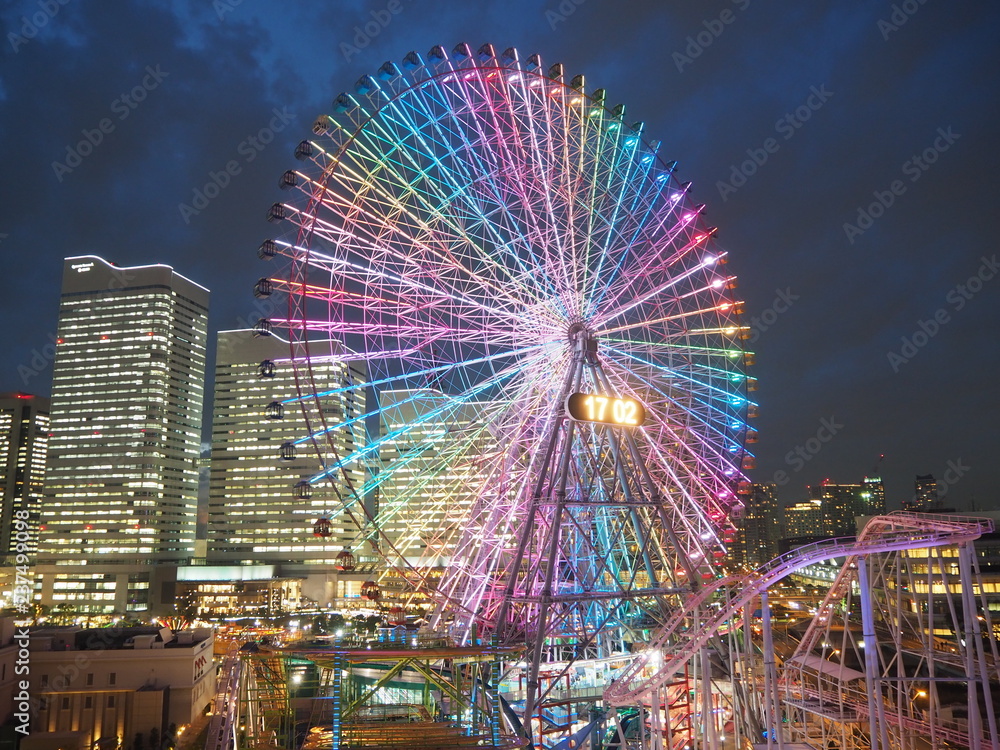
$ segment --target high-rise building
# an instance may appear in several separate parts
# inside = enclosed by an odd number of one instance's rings
[[[862,485],[859,497],[861,502],[855,516],[872,516],[886,513],[885,489],[881,477],[877,476],[865,476],[862,481]]]
[[[65,259],[53,376],[50,446],[39,536],[38,573],[42,583],[41,603],[85,613],[144,612],[172,604],[171,566],[189,560],[194,545],[207,335],[208,290],[163,265],[119,267],[93,255]]]
[[[864,498],[865,492],[860,484],[838,484],[825,480],[818,485],[807,486],[809,500],[820,501],[825,523],[826,536],[853,536],[856,532],[855,517],[869,514],[870,490]]]
[[[736,521],[740,532],[740,557],[743,563],[756,568],[774,558],[778,552],[777,544],[781,531],[780,524],[776,524],[778,504],[775,484],[763,484],[753,483],[742,517]]]
[[[365,512],[356,506],[352,515],[345,512],[341,498],[352,500],[341,472],[333,473],[332,481],[306,482],[321,471],[318,458],[308,438],[310,430],[299,405],[295,374],[289,362],[289,343],[276,336],[255,337],[251,330],[220,331],[217,341],[209,498],[208,561],[214,565],[252,565],[280,564],[282,574],[307,576],[325,566],[332,570],[339,553],[359,535],[356,519],[364,526]],[[322,397],[324,412],[344,425],[320,437],[335,442],[338,455],[347,456],[365,446],[365,369],[340,357],[311,359],[312,382],[330,394]],[[347,467],[354,488],[365,486],[367,462],[358,459]],[[325,514],[331,518],[330,537],[314,537],[314,523]],[[307,582],[303,591],[315,600],[328,601],[333,594]],[[282,445],[304,441],[281,456]]]
[[[449,564],[462,530],[461,521],[467,517],[481,480],[482,467],[470,459],[488,452],[490,438],[481,428],[483,411],[489,408],[489,402],[466,402],[457,407],[449,395],[429,387],[420,389],[383,391],[379,395],[383,423],[380,427],[379,463],[392,470],[376,474],[379,497],[377,518],[379,530],[386,543],[384,553],[391,558],[401,555],[409,564],[423,568],[440,567]]]
[[[903,506],[905,510],[910,510],[921,511],[938,509],[940,506],[940,502],[937,482],[932,474],[927,475],[916,475],[914,483],[914,496],[908,501],[904,501]]]
[[[24,393],[2,393],[0,397],[0,494],[0,566],[14,564],[18,552],[34,557],[36,550],[39,510],[45,470],[49,432],[49,399]]]

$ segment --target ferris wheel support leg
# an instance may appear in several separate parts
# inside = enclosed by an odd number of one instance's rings
[[[525,531],[521,535],[514,560],[516,565],[520,565],[523,561],[534,527],[536,514],[538,513],[542,488],[549,472],[560,430],[566,419],[555,412],[553,416],[553,423],[549,435],[542,464],[539,471],[539,477],[533,489],[531,497],[531,506],[527,515]],[[495,628],[501,628],[507,615],[517,582],[517,576],[511,576],[506,586],[496,619]],[[578,380],[582,365],[578,363],[568,369],[560,396],[562,400],[570,393]],[[557,399],[560,410],[562,401]]]
[[[765,713],[768,727],[767,738],[767,748],[776,747],[780,750],[784,750],[784,735],[781,724],[781,712],[778,696],[777,675],[769,606],[768,594],[766,589],[761,592],[760,597],[762,619],[764,674],[764,689]]]
[[[643,560],[650,582],[650,586],[658,586],[659,580],[649,554],[649,540],[642,527],[636,510],[633,506],[629,511],[629,516]],[[628,484],[624,465],[621,459],[621,445],[617,435],[612,432],[610,436],[610,444],[613,458],[617,468],[617,472],[624,496],[627,502],[632,502],[634,497]]]
[[[968,714],[970,742],[972,750],[979,750],[982,746],[982,718],[979,708],[979,698],[977,686],[981,684],[990,726],[991,747],[996,749],[998,741],[995,714],[990,708],[992,705],[988,670],[983,649],[982,634],[975,603],[975,580],[972,573],[973,548],[971,542],[959,545],[959,557],[961,588],[965,625],[966,665],[968,678]]]
[[[552,585],[556,567],[556,557],[558,553],[562,515],[565,511],[566,499],[566,488],[569,471],[569,464],[572,454],[572,441],[575,430],[575,423],[571,421],[567,427],[563,451],[560,462],[558,477],[559,484],[556,490],[556,504],[551,525],[543,587],[540,598],[537,626],[537,633],[533,647],[533,657],[528,666],[529,673],[528,677],[524,712],[526,719],[531,716],[535,708],[539,684],[539,671],[552,594]]]
[[[985,694],[985,705],[989,707],[993,706],[992,685],[996,670],[989,670],[986,652],[986,646],[983,640],[985,634],[989,639],[994,664],[1000,663],[997,652],[996,642],[989,608],[984,598],[982,602],[984,620],[980,621],[978,616],[974,623],[977,635],[981,673]],[[1000,732],[998,732],[997,717],[994,711],[988,709],[987,716],[991,741],[990,750],[1000,750]],[[968,563],[968,576],[974,576],[974,581],[981,582],[981,574],[972,541],[969,546]],[[960,564],[963,562],[960,556]]]
[[[695,589],[699,588],[701,583],[696,570],[685,553],[674,528],[675,524],[667,515],[662,502],[656,502],[656,509],[661,521],[663,531],[667,536],[677,553],[681,564],[687,572],[689,584]],[[630,457],[639,471],[650,498],[660,498],[661,493],[650,475],[645,463],[640,454],[633,435],[625,432],[624,439]],[[599,381],[607,393],[612,393],[610,381],[598,362],[593,365],[595,380]],[[651,581],[657,580],[655,576],[651,575]],[[620,458],[616,455],[616,459],[620,465]]]
[[[876,639],[874,618],[872,606],[870,582],[865,555],[857,555],[858,584],[860,592],[865,669],[867,687],[871,750],[890,750],[885,718],[880,681],[877,676],[879,660],[878,644]]]

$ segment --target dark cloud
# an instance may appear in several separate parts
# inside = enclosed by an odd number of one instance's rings
[[[229,328],[256,312],[248,290],[262,272],[253,250],[268,231],[263,214],[276,196],[276,179],[292,163],[291,150],[334,96],[386,60],[463,40],[541,53],[546,63],[560,61],[626,107],[694,185],[731,256],[751,316],[766,311],[785,288],[798,297],[756,340],[761,407],[758,480],[788,467],[784,455],[816,433],[821,419],[833,416],[845,426],[781,491],[786,499],[798,498],[802,485],[822,479],[858,480],[882,452],[890,499],[899,503],[916,473],[943,473],[948,460],[960,458],[972,469],[948,494],[957,503],[998,506],[996,450],[999,278],[989,282],[958,311],[947,296],[997,252],[998,90],[1000,9],[988,3],[925,3],[898,25],[892,3],[630,2],[589,1],[464,3],[379,0],[317,4],[227,0],[211,3],[6,3],[0,70],[0,161],[4,169],[0,246],[11,279],[2,302],[8,332],[0,388],[47,392],[51,374],[43,355],[55,326],[62,257],[92,251],[124,264],[165,262],[213,290],[212,327]],[[950,321],[895,373],[888,356],[941,308]],[[896,179],[907,188],[853,243],[844,228]],[[737,191],[721,195],[719,186],[770,137],[779,145]],[[908,161],[934,145],[940,127],[961,134],[915,182],[905,171]],[[231,163],[240,169],[197,215],[180,210]],[[825,86],[832,94],[787,136],[777,123]],[[100,143],[68,173],[53,169],[107,120]],[[258,149],[249,142],[274,126],[267,144]],[[143,87],[133,109],[125,99]]]

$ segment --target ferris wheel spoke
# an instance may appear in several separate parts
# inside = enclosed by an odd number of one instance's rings
[[[595,322],[596,329],[602,333],[612,333],[623,329],[619,328],[603,328],[604,325],[647,303],[652,299],[677,286],[682,282],[687,280],[706,267],[714,264],[719,259],[711,254],[708,258],[676,275],[669,278],[621,307],[611,310],[604,314],[598,316]],[[699,235],[685,246],[683,252],[686,254],[696,249],[701,242],[707,239],[707,235]]]
[[[507,367],[469,388],[459,395],[443,394],[442,404],[408,423],[399,427],[392,432],[372,440],[366,445],[341,458],[335,463],[310,479],[311,483],[327,477],[348,465],[353,464],[367,457],[377,456],[377,451],[390,441],[415,431],[423,425],[446,416],[449,412],[465,407],[478,396],[503,383],[516,375],[524,364],[520,363]]]
[[[692,365],[686,363],[683,368],[674,367],[657,362],[635,353],[612,347],[607,347],[608,351],[630,360],[651,374],[645,384],[651,386],[654,380],[665,376],[670,379],[683,379],[693,391],[714,395],[722,401],[732,404],[731,389],[723,387],[723,382],[709,374],[707,378],[702,379],[683,372]],[[746,401],[741,398],[738,403],[741,405]],[[628,368],[632,373],[636,372],[635,368]]]
[[[489,164],[482,164],[479,170],[471,170],[459,159],[447,136],[463,136],[462,153],[475,161],[480,161],[481,156],[474,144],[465,138],[462,130],[446,133],[442,124],[442,118],[430,116],[426,119],[438,137],[439,141],[427,140],[433,137],[415,126],[410,115],[401,107],[390,103],[390,108],[402,122],[410,126],[422,148],[418,151],[413,145],[410,152],[435,164],[437,172],[453,190],[445,196],[435,181],[425,179],[427,190],[437,192],[441,205],[453,206],[448,215],[435,208],[435,216],[462,214],[453,207],[459,201],[477,221],[479,225],[492,236],[486,238],[495,249],[506,250],[510,241],[490,220],[486,212],[474,198],[476,187],[485,182],[491,184],[495,176]],[[467,230],[452,223],[451,228],[456,234],[465,238],[470,249],[477,252],[480,261],[496,270],[503,270],[511,282],[518,282],[517,278],[513,276],[486,251],[483,242],[472,239]],[[434,145],[440,146],[447,143],[447,152],[453,157],[444,161],[434,154]],[[524,271],[528,271],[518,253],[510,251],[508,254]],[[494,192],[493,205],[502,210],[507,206]],[[525,289],[523,283],[518,286]],[[419,196],[419,191],[413,190]]]
[[[668,278],[674,278],[678,275],[675,266],[684,263],[692,263],[689,257],[696,248],[713,236],[715,229],[699,231],[691,226],[697,218],[697,211],[687,211],[678,217],[672,227],[665,229],[663,237],[659,236],[660,227],[637,236],[631,246],[648,245],[649,249],[645,254],[635,257],[632,264],[627,265],[623,262],[617,267],[602,296],[603,307],[614,309],[615,305],[642,297],[646,300],[650,299],[649,288],[656,288],[656,280],[669,271]],[[668,213],[658,220],[665,227],[673,214]],[[703,261],[696,261],[690,270],[696,270]]]
[[[502,171],[501,162],[494,153],[496,137],[492,141],[482,125],[482,119],[498,117],[495,98],[491,97],[486,104],[479,107],[482,118],[470,118],[470,126],[475,128],[476,142],[467,138],[464,129],[458,128],[446,131],[440,118],[432,118],[431,122],[439,136],[460,140],[464,160],[457,159],[458,151],[451,151],[454,168],[450,173],[451,183],[457,187],[468,186],[459,194],[467,196],[466,202],[477,208],[476,214],[485,230],[493,230],[493,245],[515,265],[520,275],[539,270],[527,264],[522,250],[525,246],[521,226],[525,217],[515,213],[510,197],[517,194],[522,212],[527,206],[523,194],[516,191],[520,183],[511,172],[519,165],[506,162],[506,171]],[[471,112],[477,109],[470,101],[470,92],[465,91],[464,80],[459,95],[464,107]],[[501,215],[505,221],[494,229],[491,211]],[[480,196],[492,209],[480,207],[474,196]],[[420,100],[425,104],[429,103],[430,96],[424,93]],[[512,106],[508,112],[514,120],[516,116]],[[485,262],[494,262],[492,257],[486,255]],[[447,107],[447,99],[438,105]],[[549,285],[549,293],[556,291]],[[505,144],[500,138],[500,146]]]
[[[604,292],[613,281],[622,265],[629,260],[635,243],[643,225],[652,212],[656,199],[648,200],[645,210],[640,210],[641,203],[646,197],[646,190],[637,187],[636,183],[642,183],[648,175],[648,171],[632,173],[637,162],[633,154],[633,148],[640,138],[634,134],[625,135],[619,121],[615,130],[619,135],[618,160],[614,165],[613,172],[618,178],[618,186],[609,215],[606,219],[607,229],[598,254],[596,267],[587,297],[590,306],[587,312],[588,318],[599,309],[603,301]],[[640,218],[634,225],[632,237],[626,238],[625,233],[634,224],[630,219],[637,214]],[[605,278],[605,265],[610,261],[612,265],[610,279]],[[623,162],[626,166],[624,173],[618,174]]]
[[[310,230],[344,250],[350,250],[359,257],[367,257],[369,246],[382,254],[388,252],[383,236],[390,235],[402,244],[420,248],[425,257],[444,267],[467,274],[471,270],[459,261],[448,250],[435,250],[421,240],[421,236],[433,236],[435,232],[433,227],[404,205],[399,197],[386,190],[377,192],[373,208],[386,210],[370,211],[363,215],[356,214],[349,225],[341,228],[320,219],[315,220]],[[327,187],[314,182],[309,183],[321,191],[324,197],[321,203],[333,211],[348,207],[348,200]],[[473,288],[484,287],[494,292],[494,299],[504,299],[506,287],[501,283],[491,283],[484,276],[472,274]],[[406,184],[405,193],[415,201],[424,203],[423,207],[437,217],[444,215],[436,207],[432,207],[420,192]],[[455,239],[463,242],[470,247],[476,247],[478,243],[456,224],[451,224]],[[348,189],[377,191],[371,184],[370,177],[362,177],[360,172],[356,175],[357,185],[345,184]],[[412,256],[396,252],[392,253],[403,266],[415,263]],[[411,231],[407,231],[403,222],[397,220],[405,215],[414,225]],[[439,233],[437,244],[447,245]],[[511,303],[518,302],[515,298],[509,297]],[[380,201],[386,204],[380,207]]]
[[[520,216],[507,215],[508,221],[517,224],[521,220],[528,228],[524,235],[525,242],[536,247],[547,247],[554,238],[558,244],[561,239],[550,237],[552,211],[541,214],[535,205],[541,200],[548,210],[550,206],[549,181],[544,179],[545,161],[549,151],[538,147],[535,123],[538,94],[532,92],[533,85],[543,82],[538,76],[531,76],[531,85],[526,74],[515,73],[505,76],[501,75],[502,84],[495,88],[506,105],[504,114],[511,116],[509,123],[500,123],[500,107],[485,107],[487,118],[493,128],[493,141],[500,152],[497,164],[516,165],[516,175],[508,175],[503,185],[516,196],[524,214]],[[544,289],[548,295],[558,295],[558,290],[551,277],[548,263],[534,265],[544,273]],[[503,173],[498,165],[490,175]],[[526,145],[525,133],[530,137],[532,145]]]
[[[624,389],[634,387],[634,382],[637,378],[649,392],[658,394],[663,400],[664,405],[668,406],[672,414],[683,413],[696,420],[701,426],[715,435],[716,439],[725,439],[730,430],[732,419],[727,410],[735,405],[730,400],[720,403],[702,400],[696,395],[701,389],[698,382],[689,377],[681,376],[686,385],[686,400],[694,403],[682,403],[670,393],[669,389],[657,387],[654,378],[645,378],[634,368],[628,368],[628,379],[617,373],[614,368],[609,368]],[[705,436],[699,436],[699,440],[705,440],[707,445],[712,444]],[[708,414],[716,415],[714,419],[704,414],[702,410],[707,410]],[[653,417],[657,419],[663,418],[657,414]],[[699,404],[703,409],[694,408]],[[724,403],[726,410],[721,408]]]
[[[286,399],[281,403],[292,403],[310,400],[317,398],[325,399],[359,390],[366,390],[373,387],[400,386],[404,389],[417,391],[421,389],[406,384],[415,381],[424,384],[429,380],[461,367],[469,367],[495,361],[508,359],[514,357],[523,357],[544,348],[539,345],[519,350],[507,351],[493,355],[471,359],[460,363],[452,363],[349,384],[338,388],[319,391],[313,394],[300,395]],[[369,412],[348,420],[335,423],[298,440],[296,445],[344,426],[349,426],[381,413],[381,409],[377,408]],[[530,366],[534,360],[524,358],[521,367]]]
[[[661,248],[669,248],[682,230],[684,225],[680,216],[675,214],[684,193],[681,187],[671,188],[671,170],[660,174],[655,181],[657,186],[642,206],[643,195],[637,190],[631,221],[631,235],[626,235],[624,226],[619,232],[624,250],[615,253],[616,259],[598,295],[595,288],[593,311],[597,311],[603,306],[605,297],[610,293],[614,296],[621,293],[614,291],[622,285],[620,279],[625,269],[637,264],[648,272],[651,268],[648,259],[640,253],[642,247],[648,247],[654,256],[658,256]],[[661,216],[655,215],[660,201],[667,189],[671,192]],[[657,235],[672,218],[675,222],[673,229],[669,230],[665,238],[657,240]],[[663,264],[669,266],[678,259],[674,256],[660,259]],[[613,249],[609,246],[609,255]]]
[[[689,471],[686,484],[704,485],[701,477],[703,472],[708,476],[716,476],[718,467],[735,469],[732,458],[716,448],[714,443],[703,434],[686,428],[680,433],[675,426],[663,416],[665,411],[653,409],[649,426],[642,428],[647,432],[651,432],[653,424],[666,436],[660,439],[648,441],[651,446],[668,444],[674,446],[686,456],[696,463],[696,468]],[[710,420],[706,419],[696,411],[678,403],[667,394],[663,394],[665,404],[669,404],[673,411],[680,410],[695,419],[710,435],[714,433],[719,439],[726,440],[728,435]],[[686,462],[680,461],[682,465],[686,466]]]
[[[329,303],[336,302],[355,307],[363,311],[369,310],[376,303],[398,313],[399,309],[416,311],[437,304],[452,303],[459,306],[450,308],[450,315],[468,322],[471,316],[476,325],[482,326],[484,320],[489,319],[498,323],[505,319],[521,319],[515,313],[488,305],[484,301],[428,283],[422,282],[410,274],[394,274],[373,265],[363,265],[314,253],[309,263],[345,279],[350,278],[363,285],[363,290],[373,289],[387,292],[384,296],[376,298],[368,296],[365,292],[349,292],[344,288],[318,284],[308,285],[288,279],[271,279],[277,288],[309,298],[322,300]]]
[[[365,228],[359,223],[353,224],[350,230],[319,220],[313,222],[312,232],[338,247],[339,252],[358,258],[380,257],[383,262],[390,261],[390,267],[400,269],[396,275],[411,274],[419,270],[426,276],[435,269],[441,270],[438,278],[452,280],[438,291],[466,299],[469,291],[492,292],[494,301],[506,300],[509,305],[517,305],[520,301],[508,293],[503,285],[471,271],[449,252],[434,250],[421,241],[419,236],[414,233],[408,233],[403,223],[387,221],[375,217],[372,221],[383,221],[383,228],[393,236],[394,243],[388,243],[380,239],[381,234]],[[417,247],[428,254],[420,257],[425,261],[429,261],[431,265],[422,264],[413,256],[401,252],[394,244],[400,247],[404,246]],[[493,310],[502,309],[494,305]]]

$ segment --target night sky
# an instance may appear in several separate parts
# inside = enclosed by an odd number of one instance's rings
[[[997,175],[1000,171],[1000,5],[986,2],[809,3],[738,0],[425,2],[418,0],[304,3],[227,0],[163,3],[32,0],[3,3],[0,60],[0,163],[3,169],[0,244],[10,280],[2,300],[5,329],[0,389],[48,394],[63,257],[93,252],[124,266],[162,262],[212,290],[211,330],[244,326],[258,315],[251,285],[270,268],[256,258],[256,247],[272,233],[264,218],[283,171],[295,166],[292,150],[335,96],[387,60],[463,41],[541,54],[544,65],[563,62],[568,77],[584,72],[588,89],[607,88],[609,105],[622,102],[688,182],[727,251],[752,326],[760,406],[757,481],[785,480],[779,495],[785,502],[803,499],[805,485],[823,480],[857,482],[881,455],[890,508],[910,496],[915,473],[948,477],[948,505],[1000,509],[997,388],[1000,281]],[[241,168],[219,195],[192,213],[181,208],[231,159]],[[265,127],[276,133],[267,145],[253,138]]]

